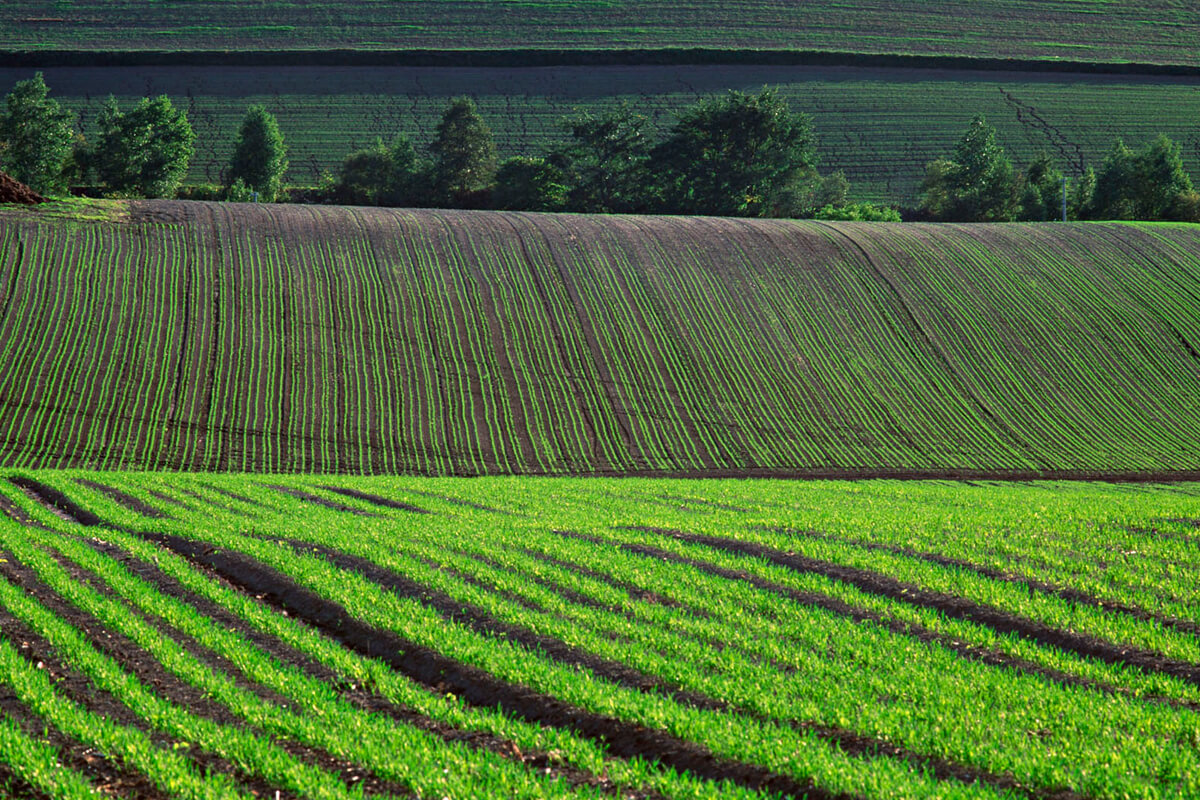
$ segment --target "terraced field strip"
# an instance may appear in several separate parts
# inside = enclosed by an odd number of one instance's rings
[[[142,202],[123,205],[128,222],[92,222],[21,210],[3,211],[0,398],[0,463],[16,467],[86,467],[451,474],[552,474],[1083,476],[1137,474],[1181,477],[1200,471],[1200,233],[1185,225],[960,226],[880,225]]]
[[[709,0],[684,7],[661,1],[599,6],[579,1],[520,8],[504,2],[410,2],[403,7],[325,0],[299,8],[284,2],[267,2],[234,11],[224,2],[167,2],[148,7],[130,0],[76,0],[68,6],[46,0],[29,0],[0,14],[0,49],[96,51],[181,50],[449,50],[542,48],[579,50],[689,48],[938,54],[980,57],[1055,59],[1107,62],[1198,63],[1191,34],[1200,23],[1195,8],[1165,0],[1076,3],[1069,0],[993,0],[974,2],[902,0],[885,5],[855,2],[832,6],[817,1],[758,0],[733,6]]]
[[[140,67],[50,68],[43,71],[54,97],[77,115],[79,128],[91,139],[99,108],[110,93],[126,104],[146,95],[168,94],[177,105],[185,108],[198,136],[189,181],[220,182],[247,105],[262,103],[277,116],[289,146],[290,180],[315,185],[322,170],[335,171],[349,151],[404,132],[419,146],[430,141],[445,106],[453,96],[471,95],[492,129],[502,156],[537,154],[566,135],[561,120],[583,109],[598,113],[626,100],[662,131],[677,113],[703,97],[732,89],[756,91],[765,85],[775,86],[794,108],[813,116],[823,171],[845,170],[856,197],[913,206],[927,161],[950,154],[974,113],[985,113],[1011,156],[1022,165],[1046,150],[1074,177],[1088,164],[1098,167],[1116,136],[1136,145],[1162,133],[1180,143],[1190,174],[1200,175],[1200,140],[1193,121],[1200,115],[1200,81],[1195,78],[1007,73],[955,70],[730,65],[702,66],[487,68],[455,67]],[[30,77],[31,70],[0,69],[0,88]]]
[[[170,752],[160,768],[203,777],[204,793],[267,791],[328,796],[448,792],[513,796],[591,796],[1030,797],[1188,797],[1200,790],[1200,604],[1187,577],[1197,569],[1200,486],[1043,483],[681,481],[484,478],[478,480],[9,471],[0,485],[1,677],[16,696],[2,707],[15,742],[45,721],[54,734],[39,750],[0,747],[0,761],[21,777],[49,753],[66,763],[88,747],[102,747],[109,765],[171,791],[140,753]],[[99,734],[131,745],[93,744],[72,721],[100,713],[114,721]],[[47,664],[57,682],[28,683]]]

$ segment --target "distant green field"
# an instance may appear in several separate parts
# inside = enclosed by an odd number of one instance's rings
[[[700,67],[631,67],[481,68],[104,68],[44,70],[53,95],[78,114],[87,132],[109,92],[128,103],[141,96],[166,93],[187,110],[197,133],[197,151],[189,179],[193,182],[218,182],[225,168],[240,119],[249,104],[261,102],[276,113],[291,149],[291,181],[313,184],[322,170],[334,170],[350,150],[405,131],[419,144],[429,141],[447,100],[462,93],[475,97],[504,155],[535,153],[562,137],[561,119],[579,109],[599,110],[625,99],[661,125],[669,125],[674,113],[703,96],[732,89],[755,90],[764,85],[778,86],[795,108],[812,114],[819,137],[822,170],[845,170],[857,198],[912,205],[926,162],[951,151],[974,113],[985,113],[1018,163],[1026,162],[1043,149],[1061,158],[1070,175],[1084,162],[1097,166],[1117,135],[1137,144],[1163,132],[1182,144],[1187,167],[1200,179],[1200,79],[1127,77],[855,68],[708,66]],[[6,89],[32,70],[0,70],[0,88]]]
[[[1200,484],[1003,483],[379,477],[8,471],[0,480],[0,780],[13,797],[38,798],[150,797],[487,798],[705,800],[925,800],[1186,800],[1200,796],[1200,606],[1194,584],[1200,565]]]
[[[0,50],[176,50],[473,49],[546,48],[587,49],[695,47],[758,50],[809,50],[866,53],[945,54],[969,57],[1200,64],[1195,38],[1200,14],[1195,4],[1170,0],[900,0],[884,3],[859,0],[831,3],[821,0],[698,0],[694,2],[589,0],[521,2],[513,0],[411,0],[404,2],[345,0],[234,2],[227,0],[71,0],[21,0],[0,8]]]

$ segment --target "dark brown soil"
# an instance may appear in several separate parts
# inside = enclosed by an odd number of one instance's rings
[[[0,203],[9,203],[27,205],[34,205],[47,202],[47,199],[35,192],[27,186],[13,178],[6,173],[0,172]]]
[[[101,493],[120,505],[145,517],[155,519],[169,519],[170,515],[139,499],[117,489],[88,479],[78,478],[76,482]]]

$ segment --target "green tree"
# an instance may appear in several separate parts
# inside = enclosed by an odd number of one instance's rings
[[[933,218],[951,221],[984,222],[1010,221],[1015,217],[1017,209],[1017,185],[1012,164],[997,141],[996,130],[980,115],[976,115],[958,144],[952,159],[938,159],[927,164],[925,179],[922,186],[921,208]]]
[[[901,222],[900,213],[894,208],[876,205],[872,203],[846,203],[839,206],[828,205],[816,210],[813,219],[825,220],[884,222]]]
[[[809,117],[792,111],[774,90],[765,88],[756,95],[733,90],[721,97],[703,100],[682,115],[667,138],[651,152],[650,169],[657,180],[662,209],[670,213],[690,213],[759,217],[776,215],[787,202],[790,188],[816,165],[815,138]]]
[[[1020,199],[1018,219],[1025,221],[1048,221],[1061,219],[1063,202],[1063,175],[1049,155],[1041,154],[1030,165],[1026,170],[1021,181]]]
[[[413,146],[406,136],[398,135],[389,146],[379,139],[370,147],[351,153],[343,162],[333,192],[336,201],[350,204],[392,206],[412,205],[424,198],[418,187],[428,179],[421,176],[428,169],[419,163]]]
[[[1193,190],[1192,182],[1183,165],[1179,146],[1165,136],[1160,136],[1139,150],[1134,151],[1117,139],[1098,172],[1091,204],[1087,213],[1091,219],[1104,219],[1162,220],[1173,218],[1179,200]]]
[[[563,209],[567,202],[567,189],[562,171],[542,158],[514,157],[503,162],[497,172],[493,201],[494,208],[509,210],[542,211],[558,211]]]
[[[114,98],[110,97],[101,111],[97,122],[99,131],[93,162],[99,179],[112,193],[159,197],[172,196],[185,176],[192,155],[195,136],[184,112],[174,108],[167,96],[143,99],[130,111],[122,112]]]
[[[264,106],[254,105],[247,110],[238,135],[228,174],[228,181],[230,185],[240,179],[250,190],[259,194],[259,199],[264,202],[274,202],[282,190],[283,177],[288,167],[285,144],[276,119]]]
[[[479,114],[472,99],[462,97],[452,100],[443,114],[430,149],[434,159],[431,176],[432,200],[439,205],[478,205],[477,195],[490,187],[496,173],[496,150],[491,131]]]
[[[585,112],[568,121],[567,125],[571,138],[570,142],[551,156],[549,161],[559,167],[571,185],[566,205],[570,210],[593,213],[628,213],[646,210],[649,204],[648,187],[650,183],[647,163],[652,145],[646,116],[635,112],[627,102],[623,101],[617,107],[598,116]]]
[[[70,124],[70,115],[60,109],[59,104],[47,96],[49,91],[42,74],[38,71],[32,79],[17,82],[5,99],[5,109],[0,114],[0,165],[10,175],[38,192],[46,194],[60,193],[66,189],[66,167],[72,154],[74,134]]]

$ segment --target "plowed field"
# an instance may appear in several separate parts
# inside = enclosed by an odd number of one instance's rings
[[[0,463],[8,466],[429,474],[932,475],[1082,476],[1151,473],[1181,477],[1200,468],[1200,227],[1111,224],[974,226],[832,224],[693,218],[609,217],[157,202],[105,206],[109,220],[73,219],[57,211],[6,210],[0,226]]]
[[[1200,566],[1200,484],[1148,485],[623,480],[530,478],[430,479],[7,471],[0,483],[0,787],[18,797],[118,797],[791,798],[1193,798],[1200,795],[1200,611],[1194,581]]]

